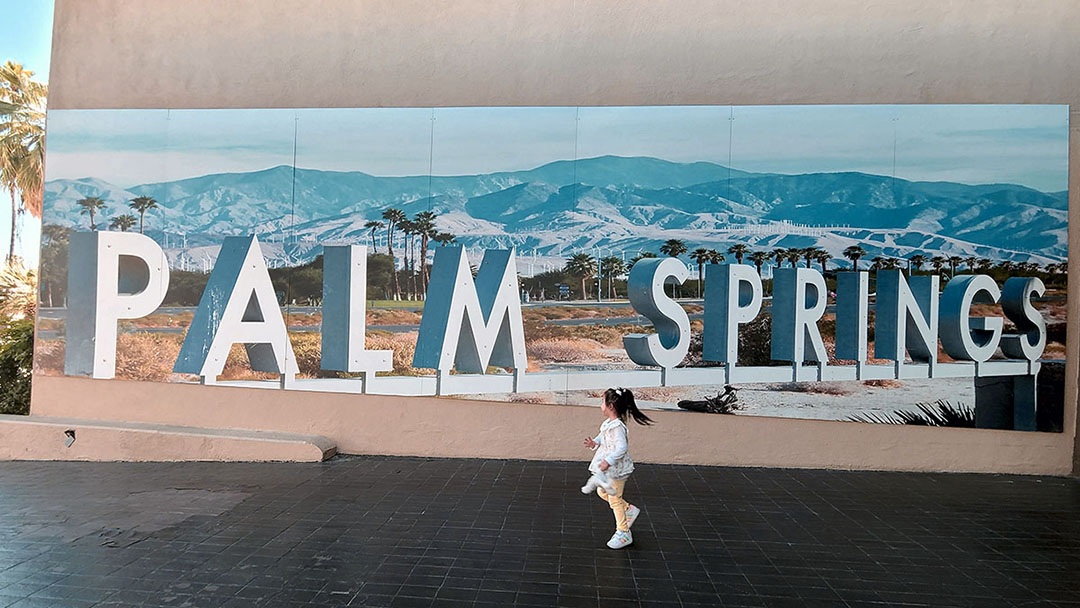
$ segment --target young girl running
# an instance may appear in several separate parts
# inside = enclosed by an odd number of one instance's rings
[[[638,409],[631,391],[623,388],[612,388],[605,391],[601,405],[602,411],[607,418],[601,425],[599,434],[595,437],[586,437],[583,445],[596,451],[589,467],[590,472],[602,472],[608,477],[613,493],[605,491],[602,487],[597,489],[598,495],[608,503],[614,514],[617,529],[607,544],[608,548],[617,549],[627,546],[633,542],[630,529],[640,512],[640,508],[628,504],[623,498],[623,490],[628,476],[632,473],[634,466],[629,454],[626,421],[627,415],[631,416],[637,424],[648,425],[654,422]]]

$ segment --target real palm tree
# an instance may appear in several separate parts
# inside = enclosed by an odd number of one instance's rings
[[[144,216],[145,212],[151,209],[159,208],[157,201],[151,197],[141,196],[133,199],[129,202],[128,206],[139,213],[138,224],[139,222],[139,232],[143,234],[144,228]]]
[[[395,294],[395,299],[400,301],[401,297],[400,283],[397,269],[396,258],[394,257],[393,244],[395,229],[397,223],[406,219],[405,213],[399,209],[393,208],[388,208],[382,212],[382,218],[387,221],[388,237],[388,253],[393,262],[393,275]]]
[[[773,257],[771,253],[763,251],[755,251],[750,254],[749,258],[754,265],[759,276],[761,275],[764,264],[768,262]]]
[[[858,260],[867,255],[867,252],[861,247],[857,245],[852,245],[843,250],[842,255],[846,258],[852,261],[853,270],[858,271]]]
[[[580,277],[581,281],[582,297],[583,300],[588,299],[586,288],[586,280],[593,277],[597,267],[596,259],[588,253],[580,253],[572,256],[566,264],[564,270],[572,276]]]
[[[626,272],[626,264],[620,257],[610,256],[601,259],[601,270],[604,276],[608,277],[609,298],[614,299],[616,296],[614,285],[614,281],[616,277],[620,276]]]
[[[364,224],[364,228],[368,230],[372,246],[373,253],[377,253],[377,247],[375,238],[376,234],[376,231],[384,227],[385,223],[375,220],[369,220]]]
[[[114,229],[119,228],[121,231],[126,232],[136,224],[138,220],[135,216],[128,214],[115,217],[110,221],[109,228]]]
[[[661,253],[668,256],[677,258],[683,254],[688,250],[685,242],[679,239],[668,239],[660,248]]]
[[[95,222],[95,216],[97,212],[103,210],[106,206],[105,201],[98,197],[94,196],[90,196],[77,201],[77,204],[82,207],[80,214],[89,216],[90,222],[90,227],[92,231],[97,229]]]
[[[10,319],[33,318],[36,309],[37,299],[37,279],[35,270],[25,267],[18,258],[0,269],[0,317]]]
[[[745,244],[739,243],[728,248],[727,253],[734,255],[738,264],[742,264],[745,255],[747,255],[750,251],[749,247]]]
[[[33,81],[33,71],[25,70],[20,64],[9,61],[0,66],[0,147],[0,182],[10,192],[12,203],[11,239],[8,257],[9,262],[14,258],[14,247],[17,231],[17,215],[23,211],[29,211],[33,217],[41,218],[44,181],[45,151],[45,102],[47,94],[46,85]]]
[[[689,256],[697,263],[699,272],[698,285],[698,298],[702,298],[703,274],[704,265],[708,263],[711,259],[710,251],[704,248],[696,248]]]

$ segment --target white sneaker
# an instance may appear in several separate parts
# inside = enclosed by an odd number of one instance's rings
[[[640,509],[634,505],[630,505],[625,512],[627,523],[628,528],[632,526],[640,513]]]
[[[620,531],[616,531],[609,541],[607,542],[607,546],[612,549],[620,549],[632,544],[633,540],[632,535],[629,531],[624,532]]]

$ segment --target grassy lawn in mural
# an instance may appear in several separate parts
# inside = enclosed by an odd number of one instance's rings
[[[475,276],[485,248],[515,248],[530,373],[636,369],[623,347],[623,335],[654,331],[627,300],[627,273],[641,258],[674,257],[686,265],[690,280],[667,288],[691,319],[691,349],[682,366],[710,366],[701,357],[704,267],[716,263],[750,264],[761,275],[766,299],[761,317],[742,328],[739,365],[770,365],[768,324],[772,279],[776,268],[808,267],[823,273],[829,293],[826,313],[819,323],[832,366],[854,364],[834,357],[837,272],[902,268],[908,277],[989,274],[1000,286],[1008,276],[1039,277],[1048,289],[1034,304],[1046,320],[1048,340],[1043,360],[1064,359],[1067,235],[1067,111],[1057,106],[854,106],[745,108],[701,107],[646,108],[429,108],[275,111],[57,111],[50,116],[50,161],[46,184],[36,371],[63,374],[67,251],[71,232],[93,230],[141,231],[162,246],[172,274],[163,305],[151,315],[119,322],[116,377],[167,382],[195,382],[196,377],[171,371],[225,236],[257,234],[303,379],[344,375],[320,370],[323,245],[368,245],[367,348],[393,350],[393,375],[430,375],[434,371],[411,367],[435,249],[464,246]],[[739,386],[740,414],[837,419],[907,410],[942,399],[958,407],[973,407],[972,379],[940,379],[758,384]],[[638,389],[646,407],[675,408],[678,401],[715,395],[724,388],[719,384]],[[595,404],[596,390],[485,395],[481,398],[544,403]],[[236,345],[219,379],[272,378],[250,370],[243,347]],[[974,315],[1001,316],[1001,306],[975,304]],[[938,362],[952,361],[939,347]]]

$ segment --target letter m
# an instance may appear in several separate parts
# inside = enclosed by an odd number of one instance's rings
[[[527,363],[514,250],[486,250],[474,283],[464,248],[459,247],[441,247],[436,250],[412,367],[449,371],[455,366],[459,372],[484,373],[489,365],[525,370]]]

